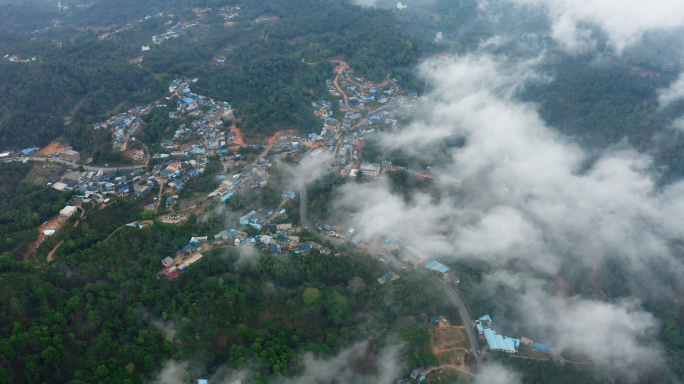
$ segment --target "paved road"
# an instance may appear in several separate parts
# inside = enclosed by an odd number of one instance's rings
[[[293,167],[283,162],[278,163],[289,173],[294,177],[299,185],[300,191],[300,216],[301,222],[303,227],[309,231],[314,232],[314,228],[308,219],[307,214],[307,207],[308,203],[307,192],[305,184],[300,176]]]
[[[443,283],[445,292],[454,305],[458,307],[459,313],[463,321],[466,331],[467,331],[471,349],[474,356],[477,361],[479,367],[483,367],[483,361],[482,357],[478,352],[480,348],[475,333],[473,326],[473,322],[467,309],[464,303],[458,294],[449,286],[445,283]]]
[[[24,162],[27,158],[29,162],[30,161],[40,161],[45,162],[60,163],[66,165],[79,167],[80,165],[75,163],[59,159],[59,158],[30,157],[26,158],[22,157],[23,158],[14,158],[3,160],[5,162]],[[134,168],[138,168],[142,169],[146,167],[146,165],[130,165],[115,167],[116,166],[105,167],[91,166],[83,165],[83,168],[90,171],[109,170],[116,170],[122,168],[126,168],[130,169]]]

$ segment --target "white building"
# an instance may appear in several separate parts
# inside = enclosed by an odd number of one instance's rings
[[[379,164],[375,164],[363,163],[362,164],[359,170],[361,171],[364,176],[366,176],[377,177],[379,173],[380,169],[380,168]]]
[[[75,213],[77,212],[77,207],[73,206],[67,206],[60,211],[60,216],[63,217],[70,217]]]

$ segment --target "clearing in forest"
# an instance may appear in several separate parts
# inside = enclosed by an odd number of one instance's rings
[[[464,347],[465,337],[462,329],[454,327],[449,327],[447,328],[437,328],[433,329],[433,337],[434,343],[433,343],[436,354],[441,352],[458,348]]]

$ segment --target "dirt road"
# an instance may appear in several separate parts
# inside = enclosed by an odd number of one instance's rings
[[[48,254],[47,257],[47,261],[48,263],[52,261],[55,257],[56,251],[58,248],[63,242],[64,241],[60,241]]]

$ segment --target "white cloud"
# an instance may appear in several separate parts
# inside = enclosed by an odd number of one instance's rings
[[[520,4],[529,4],[545,7],[552,23],[552,36],[571,51],[581,51],[593,46],[595,42],[590,39],[590,31],[587,25],[595,25],[601,28],[607,35],[614,48],[620,52],[626,47],[638,41],[647,32],[669,30],[684,27],[684,2],[668,0],[653,0],[649,1],[637,0],[513,0]]]
[[[684,99],[684,74],[682,74],[667,88],[658,90],[658,101],[661,108],[667,107],[674,102],[679,100]]]
[[[512,305],[528,326],[535,329],[541,343],[551,346],[555,352],[570,351],[590,357],[594,362],[605,365],[624,361],[657,364],[662,362],[661,350],[655,343],[644,340],[654,340],[657,330],[657,323],[652,315],[639,309],[637,300],[631,299],[623,299],[611,303],[588,300],[577,297],[570,298],[552,295],[545,289],[546,282],[521,273],[513,273],[500,270],[485,278],[491,286],[502,286],[514,294],[510,295],[514,301]],[[627,370],[623,369],[623,373],[631,373]]]
[[[660,187],[651,173],[652,158],[627,147],[610,148],[587,166],[590,156],[584,150],[545,125],[533,105],[517,101],[514,96],[526,80],[535,79],[536,60],[519,63],[501,62],[491,57],[473,55],[451,60],[432,60],[421,65],[420,71],[434,89],[420,106],[414,122],[402,131],[381,136],[381,143],[388,149],[401,149],[423,158],[430,158],[434,148],[448,138],[462,135],[466,145],[451,150],[451,163],[443,169],[447,175],[463,179],[462,191],[457,197],[447,191],[437,192],[439,198],[418,193],[408,201],[391,194],[386,180],[363,184],[349,183],[343,187],[339,204],[360,210],[353,227],[366,234],[382,234],[422,240],[436,255],[485,261],[497,271],[487,282],[499,284],[506,279],[519,291],[520,322],[528,329],[536,329],[558,350],[576,350],[600,362],[641,359],[650,355],[653,361],[659,360],[658,349],[642,341],[652,334],[656,321],[630,299],[614,303],[554,297],[543,283],[558,275],[561,263],[592,268],[607,258],[620,258],[637,281],[652,285],[657,281],[650,269],[654,262],[672,271],[683,272],[681,262],[673,257],[670,244],[684,234],[684,182]]]
[[[676,119],[672,122],[671,127],[677,130],[684,132],[684,117],[681,117]]]
[[[324,383],[357,384],[391,384],[402,374],[403,366],[400,360],[399,347],[395,345],[389,345],[385,347],[378,353],[368,352],[368,342],[361,342],[346,348],[334,357],[317,357],[309,352],[303,355],[300,362],[303,369],[294,378],[277,377],[272,380],[278,384],[307,384]],[[225,384],[239,384],[252,381],[252,372],[245,370],[238,371],[223,365],[213,375],[208,375],[202,364],[196,363],[191,367],[189,362],[177,362],[170,360],[165,365],[155,380],[150,384],[180,384],[187,383],[186,379],[190,378],[188,371],[192,372],[194,376],[201,378],[208,378],[210,383]],[[358,362],[363,360],[370,361],[373,368],[372,374],[358,372],[353,368]]]
[[[514,384],[520,382],[520,375],[509,370],[499,365],[489,364],[484,366],[478,374],[473,384]]]
[[[190,375],[187,370],[190,363],[184,362],[178,362],[171,360],[167,361],[155,380],[152,381],[151,384],[185,384],[190,379]]]

